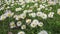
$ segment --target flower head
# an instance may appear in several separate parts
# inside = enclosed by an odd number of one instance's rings
[[[57,15],[58,13],[60,16],[60,9],[58,9],[57,11]]]
[[[30,13],[29,16],[34,17],[36,17],[36,13]]]
[[[11,17],[15,14],[9,10],[6,10],[5,15],[5,16],[10,17]]]
[[[3,20],[7,18],[5,15],[1,15],[0,18],[0,20]]]
[[[41,16],[41,18],[46,19],[47,19],[47,15],[43,13]]]
[[[17,26],[21,26],[22,22],[20,21],[18,21],[17,24]]]
[[[54,12],[50,12],[48,15],[48,17],[53,18]]]
[[[29,24],[31,23],[31,19],[26,19],[26,23]]]
[[[22,29],[26,29],[26,25],[22,25],[21,28]]]
[[[16,8],[15,11],[21,11],[23,9],[20,7],[18,8]]]
[[[10,22],[10,28],[15,28],[16,27],[14,22]]]
[[[21,15],[20,13],[20,18],[23,19],[27,16],[25,15],[27,14],[23,13]]]
[[[39,22],[36,18],[35,20],[33,20],[31,24],[29,25],[34,28],[35,27],[36,27]]]
[[[20,19],[20,15],[14,15],[13,19],[14,17],[17,21],[18,20]]]
[[[43,30],[42,31],[37,34],[48,34],[47,31]]]
[[[43,26],[43,22],[39,22],[41,23],[38,23],[38,26],[42,27]]]
[[[19,34],[25,34],[25,32],[24,31],[20,31],[20,32],[17,33]]]

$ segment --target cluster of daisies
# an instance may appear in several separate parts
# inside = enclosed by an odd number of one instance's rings
[[[10,0],[8,1],[8,0],[5,0],[5,2],[6,4],[3,5],[3,6],[0,7],[0,12],[1,10],[6,10],[4,12],[2,15],[0,15],[0,21],[7,19],[8,16],[9,18],[14,18],[17,22],[16,23],[13,21],[10,22],[9,25],[12,30],[13,28],[20,27],[20,29],[24,30],[23,29],[26,29],[29,24],[29,27],[34,28],[36,27],[39,26],[39,27],[43,27],[44,23],[37,19],[33,19],[33,18],[41,18],[44,19],[44,20],[48,18],[53,18],[54,17],[54,12],[52,12],[51,10],[53,9],[52,7],[49,7],[50,5],[56,5],[56,3],[58,3],[58,1],[57,2],[56,1],[52,1],[52,0],[19,0],[19,1]],[[18,7],[18,8],[14,8],[15,9],[15,12],[13,12],[11,10],[8,9],[14,7],[15,5],[21,5],[21,7]],[[43,30],[36,34],[48,34],[47,31]],[[51,11],[51,12],[48,13],[48,14],[47,14],[42,11],[41,11],[43,8],[44,10]],[[26,34],[24,31],[21,31],[16,34]],[[33,3],[33,5],[32,6],[28,5],[26,6],[27,3]],[[57,14],[59,14],[60,15],[60,9],[57,10]],[[2,3],[3,1],[0,1],[0,5],[2,5],[3,3]],[[16,14],[17,12],[23,12],[19,14]],[[24,9],[24,7],[27,7],[28,9]],[[24,20],[25,21],[23,25],[23,21],[20,20]],[[36,8],[36,11],[33,10]],[[6,7],[7,4],[8,6]],[[46,4],[47,1],[47,4]],[[22,11],[23,10],[23,11]],[[15,12],[16,12],[16,13]]]

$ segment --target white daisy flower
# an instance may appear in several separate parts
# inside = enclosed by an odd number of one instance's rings
[[[34,7],[38,7],[38,3],[36,3],[35,2]]]
[[[24,10],[23,13],[27,13],[28,11],[29,10]]]
[[[43,13],[41,16],[41,18],[46,19],[47,19],[47,15]]]
[[[25,0],[19,0],[19,2],[23,2]]]
[[[23,9],[20,7],[18,8],[16,8],[15,11],[21,11]]]
[[[48,15],[48,17],[53,18],[54,12],[50,12]]]
[[[13,1],[11,0],[4,0],[6,4],[10,5],[9,4]]]
[[[26,23],[29,24],[31,23],[31,19],[26,19]]]
[[[37,8],[38,11],[42,10],[40,9],[42,8]]]
[[[1,8],[0,6],[0,10],[4,10],[4,6],[2,6]]]
[[[37,34],[48,34],[47,31],[43,30],[42,31]]]
[[[0,18],[0,20],[3,20],[7,18],[5,15],[1,15]]]
[[[60,15],[60,9],[58,9],[57,12],[58,15]]]
[[[30,8],[27,12],[29,13],[33,11],[31,10]]]
[[[42,4],[46,7],[49,5],[46,4]]]
[[[37,12],[37,16],[39,17],[44,13],[41,12]]]
[[[34,9],[34,6],[30,6],[29,10],[30,9]]]
[[[14,22],[10,22],[10,28],[15,28],[16,27]]]
[[[51,6],[49,10],[52,10],[52,8]]]
[[[11,4],[11,6],[14,6],[14,4]]]
[[[20,3],[17,4],[21,5],[24,5],[26,3],[24,1]]]
[[[20,15],[14,15],[13,19],[14,17],[17,21],[18,20],[20,19]]]
[[[36,23],[32,23],[29,25],[33,28],[34,28],[38,25]]]
[[[40,22],[36,19],[35,19],[31,22],[33,23],[37,24],[36,25]]]
[[[20,18],[24,19],[26,16],[26,14],[22,13],[21,15],[20,13]]]
[[[39,22],[41,23],[38,23],[38,26],[42,27],[43,26],[43,22]]]
[[[30,26],[34,28],[35,27],[38,25],[39,21],[36,19],[34,19],[30,25]]]
[[[18,21],[17,24],[17,26],[21,26],[22,22],[20,21]]]
[[[5,15],[5,16],[10,17],[11,17],[15,14],[9,10],[6,10]]]
[[[24,31],[20,31],[20,32],[17,33],[19,34],[25,34],[25,32]]]
[[[30,10],[24,10],[23,13],[31,13],[33,11],[29,9]]]
[[[58,3],[60,1],[58,0],[48,0],[51,1]]]
[[[26,25],[22,25],[21,28],[22,29],[26,29]]]
[[[46,7],[41,4],[40,7],[41,9]]]
[[[36,17],[36,13],[30,13],[29,16]]]
[[[10,7],[8,5],[6,9],[9,9]]]
[[[23,19],[26,17],[26,16],[27,15],[23,13],[19,15],[14,15],[13,19],[14,17],[16,20]]]
[[[56,2],[50,1],[48,1],[48,4],[51,5],[56,5]]]

